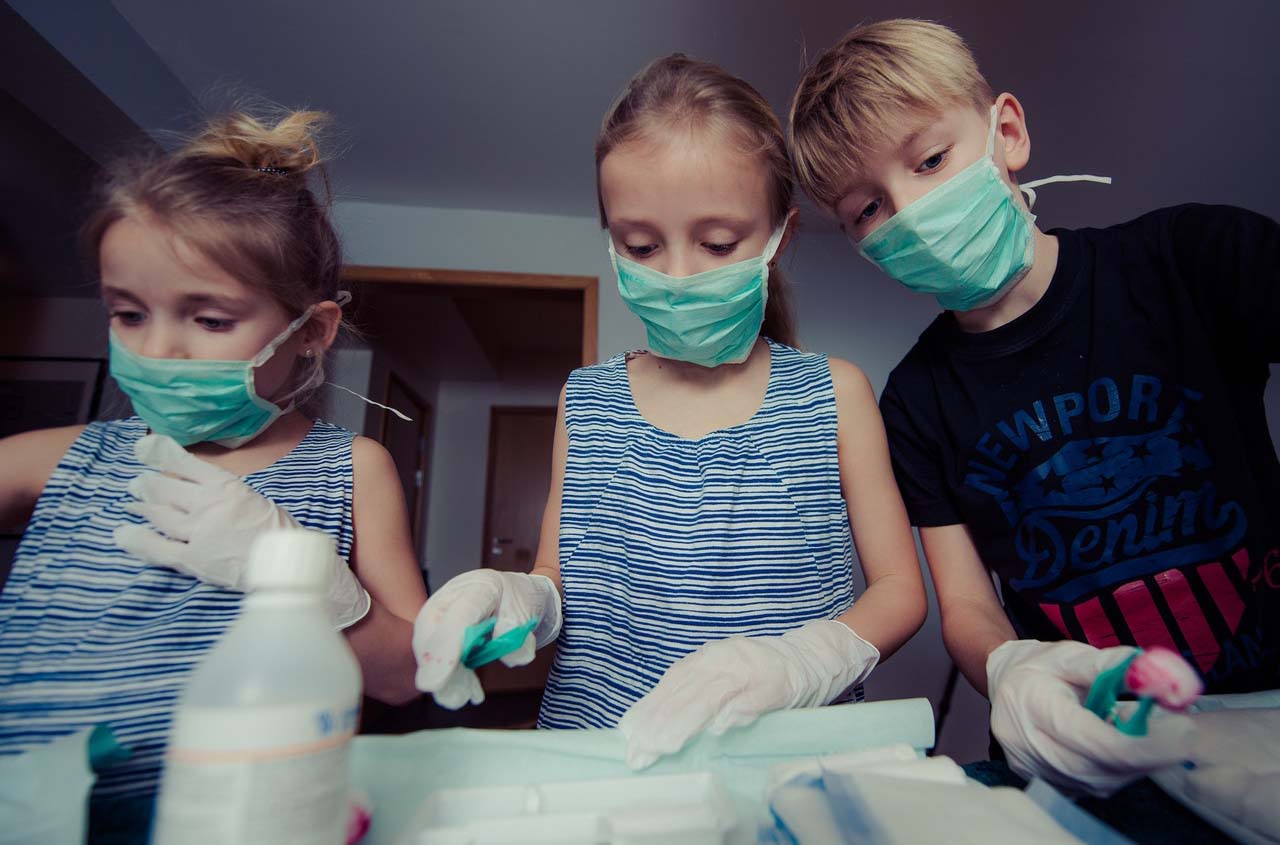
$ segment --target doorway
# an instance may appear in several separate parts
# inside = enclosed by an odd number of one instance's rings
[[[365,395],[405,412],[416,421],[411,425],[376,407],[365,412],[364,432],[384,442],[395,459],[413,521],[415,544],[431,590],[462,572],[482,567],[528,573],[536,558],[542,517],[549,488],[557,398],[572,369],[595,363],[597,352],[597,278],[591,277],[351,266],[343,274],[354,296],[351,316],[362,336],[348,360],[359,360],[366,375]],[[496,662],[478,672],[487,695],[483,705],[446,712],[426,696],[405,707],[379,711],[362,726],[366,732],[398,732],[434,727],[532,727],[554,651],[545,648],[531,666],[509,669]]]
[[[529,573],[534,565],[540,537],[543,511],[551,482],[551,453],[555,431],[556,407],[495,407],[490,412],[483,566],[497,570]],[[554,643],[538,651],[534,661],[525,666],[510,668],[497,662],[481,668],[478,674],[486,691],[517,692],[542,691],[554,657]]]

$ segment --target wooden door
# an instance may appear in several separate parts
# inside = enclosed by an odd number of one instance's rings
[[[555,407],[495,407],[491,409],[485,523],[482,552],[483,565],[489,568],[527,573],[532,569],[537,551],[543,513],[550,485],[551,458],[556,412]],[[536,660],[527,666],[509,669],[496,662],[480,669],[479,674],[486,691],[530,690],[543,687],[555,649],[550,646],[539,651]]]

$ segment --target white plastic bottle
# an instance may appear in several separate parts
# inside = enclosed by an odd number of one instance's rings
[[[347,747],[358,722],[361,689],[360,668],[344,637],[333,629],[324,604],[327,564],[334,553],[332,538],[317,531],[272,531],[256,541],[251,552],[249,586],[241,614],[193,674],[175,715],[152,838],[159,845],[200,845],[204,843],[270,843],[278,845],[343,845],[348,811]]]

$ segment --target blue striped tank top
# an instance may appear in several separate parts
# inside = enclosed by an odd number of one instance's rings
[[[210,585],[173,570],[145,564],[115,546],[111,532],[122,523],[143,521],[122,509],[131,498],[125,486],[144,469],[134,457],[133,445],[148,429],[138,417],[90,424],[64,455],[46,485],[15,556],[12,572],[0,598],[0,754],[15,754],[84,727],[106,723],[133,755],[127,762],[105,769],[94,788],[93,802],[118,802],[151,796],[157,788],[171,715],[190,673],[238,614],[243,594]],[[340,555],[347,556],[352,545],[352,432],[318,421],[298,446],[272,466],[244,477],[245,483],[286,509],[304,526],[334,535]]]
[[[641,416],[632,398],[625,355],[573,372],[567,384],[564,410],[569,443],[560,517],[559,553],[564,595],[564,621],[539,718],[540,728],[613,727],[632,704],[654,687],[669,665],[707,642],[735,635],[779,635],[812,620],[839,616],[853,603],[852,540],[840,482],[834,390],[826,356],[804,353],[770,341],[770,374],[763,404],[749,421],[692,440],[656,428]]]

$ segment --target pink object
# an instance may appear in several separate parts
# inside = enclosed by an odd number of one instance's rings
[[[1178,653],[1165,648],[1153,647],[1144,651],[1133,660],[1125,674],[1125,687],[1135,695],[1151,697],[1164,708],[1180,712],[1190,706],[1203,691],[1203,684],[1198,674]]]
[[[367,796],[353,789],[349,796],[349,812],[346,836],[346,845],[355,845],[367,834],[371,826],[372,817],[371,802]]]

